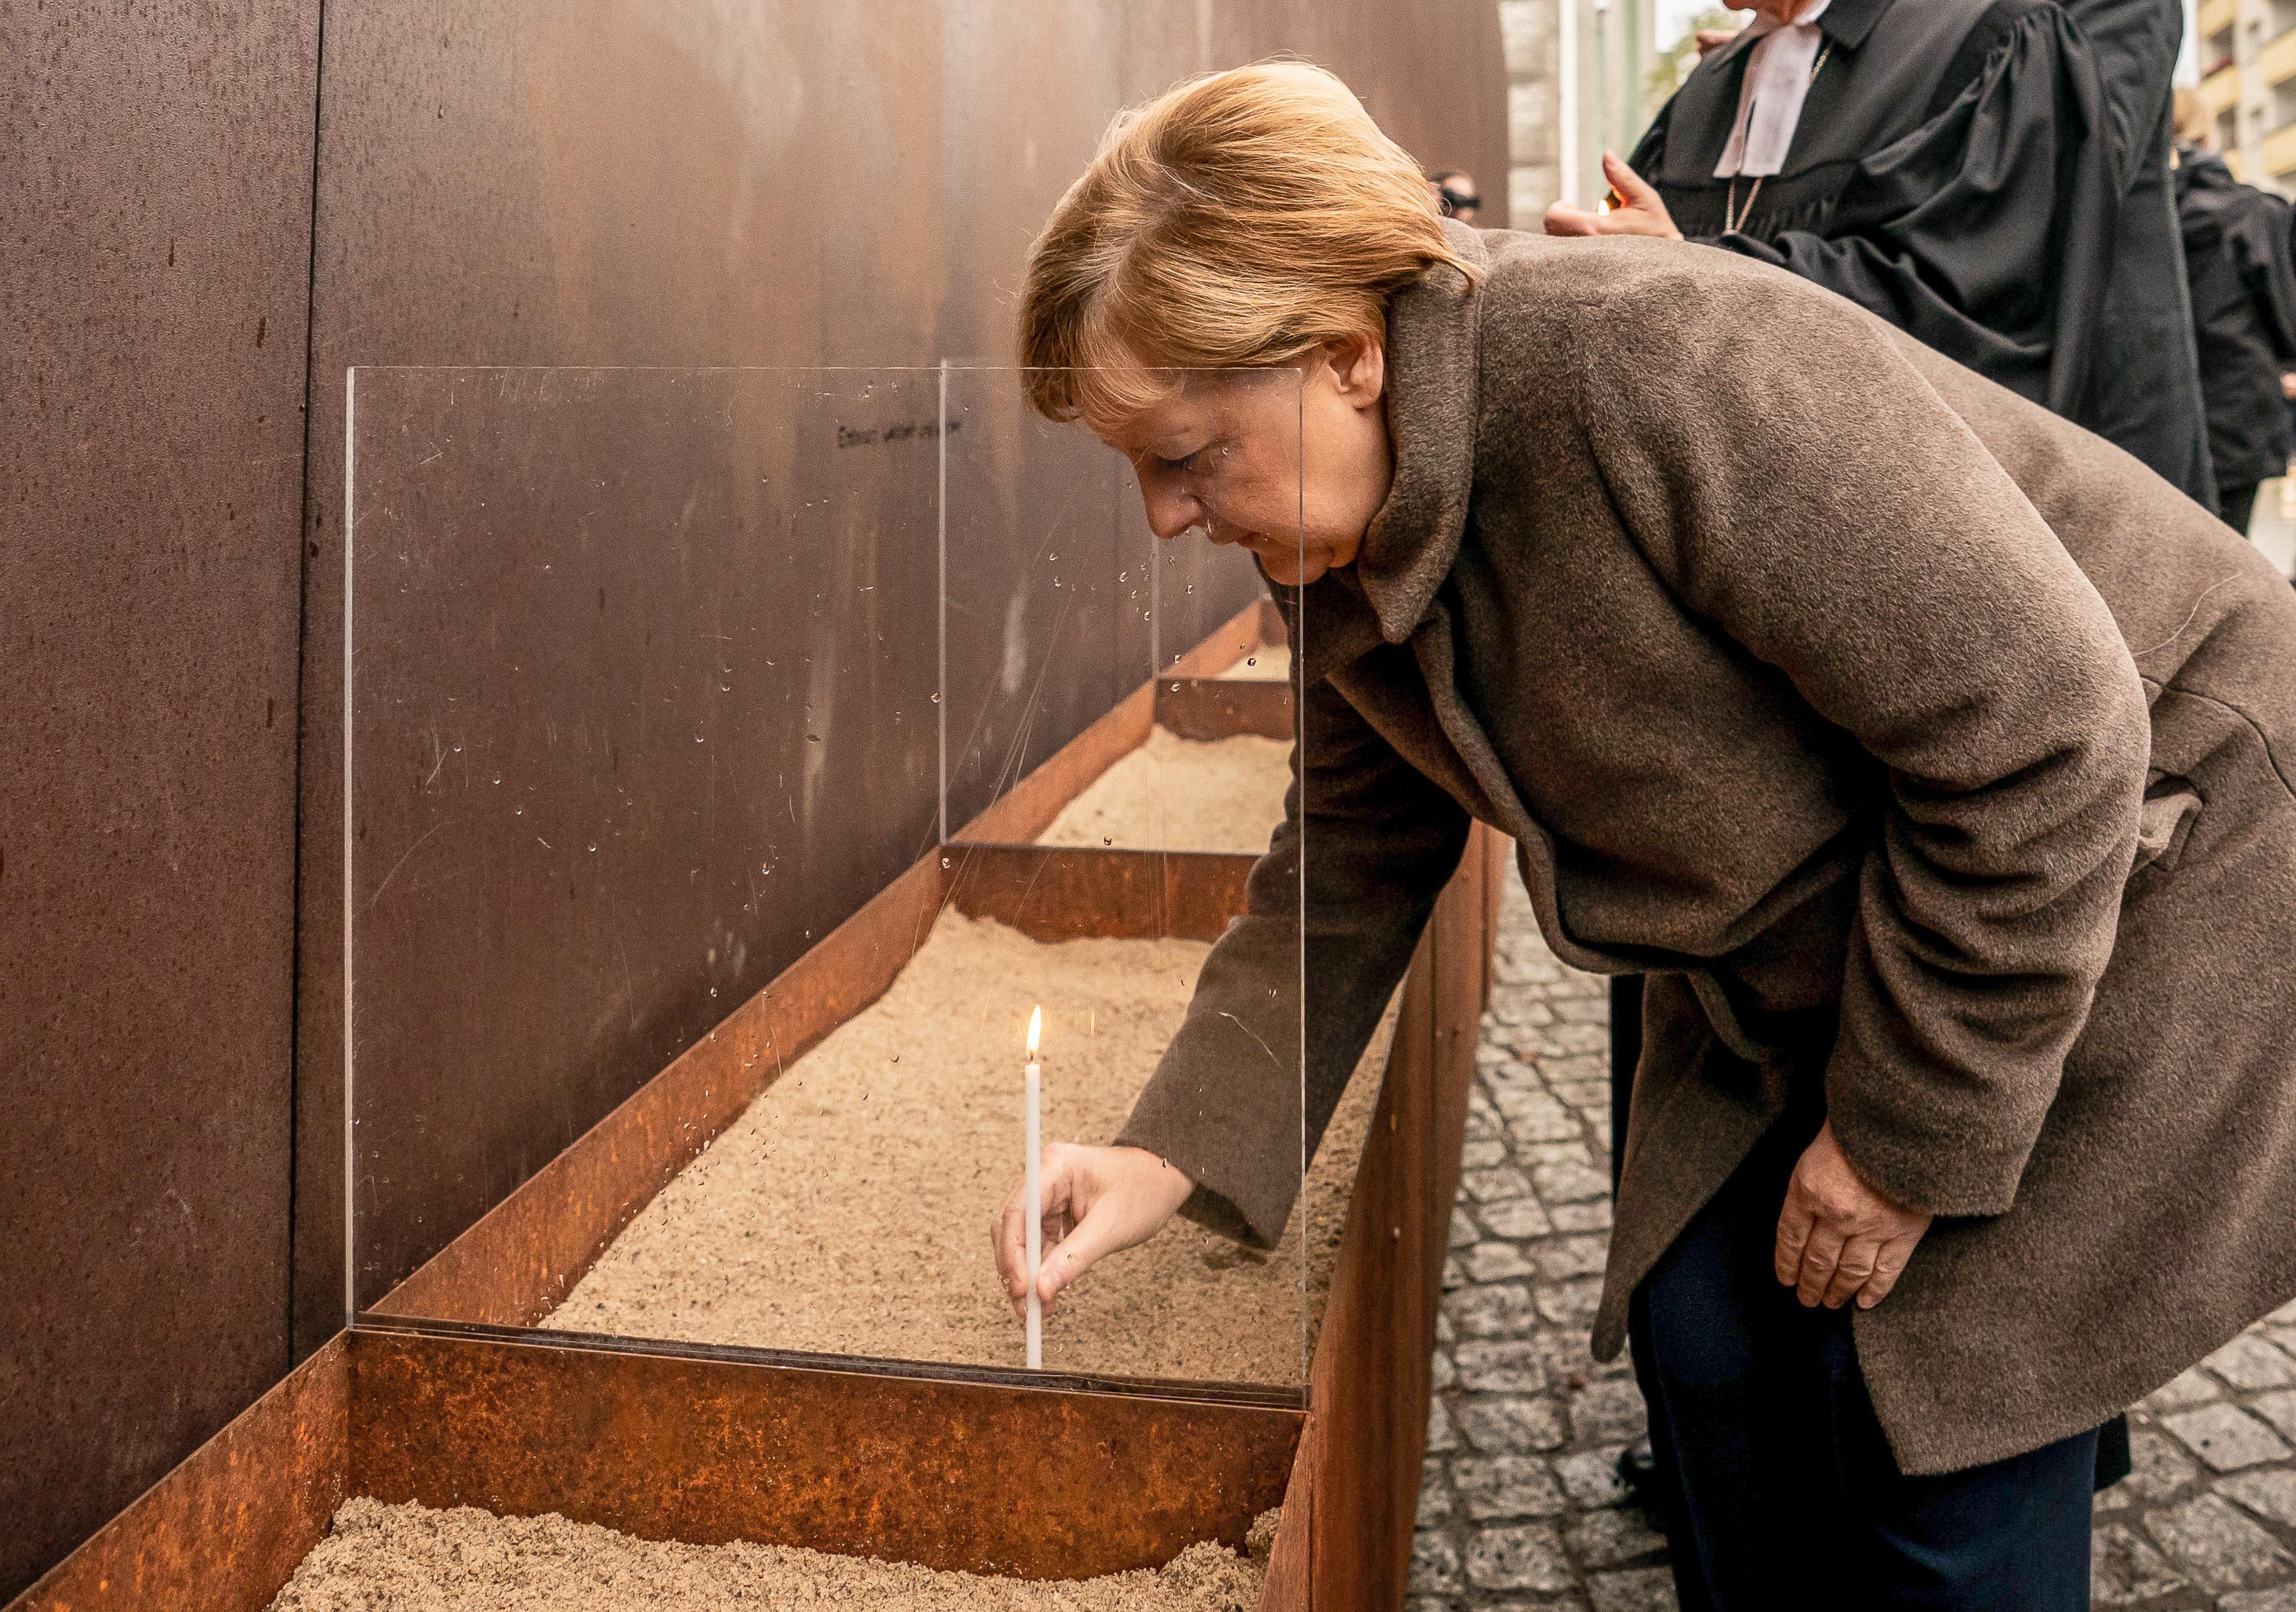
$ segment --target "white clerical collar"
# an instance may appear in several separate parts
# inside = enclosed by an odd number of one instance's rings
[[[1831,0],[1818,0],[1792,23],[1783,25],[1768,15],[1759,15],[1747,28],[1755,37],[1745,68],[1735,120],[1724,152],[1714,171],[1715,178],[1767,176],[1780,172],[1796,129],[1823,42],[1822,31],[1815,25]]]

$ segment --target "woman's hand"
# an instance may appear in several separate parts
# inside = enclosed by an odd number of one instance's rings
[[[1037,1291],[1049,1315],[1056,1295],[1100,1258],[1145,1241],[1169,1220],[1194,1188],[1191,1179],[1156,1154],[1138,1148],[1054,1144],[1045,1147],[1041,1158],[1041,1209],[1047,1228]],[[1025,1182],[1017,1186],[992,1219],[989,1230],[999,1272],[1016,1317],[1024,1314],[1027,1292]],[[1070,1227],[1054,1245],[1054,1228]]]
[[[1860,1308],[1871,1308],[1889,1294],[1933,1218],[1931,1215],[1898,1205],[1862,1181],[1835,1138],[1829,1122],[1802,1155],[1792,1174],[1778,1226],[1774,1259],[1777,1281],[1794,1289],[1802,1305],[1838,1308],[1854,1297]]]
[[[1605,151],[1603,160],[1603,174],[1622,204],[1606,212],[1590,213],[1561,201],[1552,205],[1545,216],[1546,233],[1560,236],[1639,235],[1677,241],[1683,239],[1656,191],[1614,153]]]

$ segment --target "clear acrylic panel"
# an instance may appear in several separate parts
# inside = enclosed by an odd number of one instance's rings
[[[1084,432],[1037,418],[1015,372],[940,366],[906,370],[359,369],[349,375],[345,858],[349,1310],[414,1320],[999,1369],[1025,1363],[1024,1334],[998,1287],[986,1227],[1023,1172],[1023,1024],[1041,1005],[1044,1140],[1107,1143],[1147,1081],[1280,811],[1293,739],[1283,618],[1242,550],[1152,537],[1131,463]],[[1184,1220],[1092,1271],[1044,1322],[1043,1366],[1058,1373],[1289,1386],[1302,1383],[1316,1232],[1300,1209],[1270,1248]],[[1297,858],[1253,896],[1292,922],[1247,1080],[1280,1198],[1300,1197]],[[1191,389],[1291,389],[1278,455],[1297,495],[1297,376],[1186,377]]]

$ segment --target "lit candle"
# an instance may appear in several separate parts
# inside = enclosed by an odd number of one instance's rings
[[[1042,1368],[1042,1307],[1039,1290],[1042,1249],[1042,1217],[1040,1092],[1041,1071],[1037,1058],[1042,1026],[1042,1011],[1040,1006],[1033,1010],[1028,1030],[1024,1087],[1026,1258],[1028,1286],[1026,1304],[1026,1364],[1031,1370]]]

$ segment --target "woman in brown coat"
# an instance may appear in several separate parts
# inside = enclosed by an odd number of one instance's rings
[[[1120,121],[1038,241],[1022,300],[1022,352],[1045,413],[1083,420],[1136,464],[1153,528],[1247,546],[1301,609],[1298,781],[1246,914],[1211,953],[1187,1019],[1114,1146],[1047,1150],[1047,1209],[1077,1223],[1046,1262],[1044,1296],[1181,1211],[1272,1241],[1291,1210],[1300,1092],[1250,1072],[1306,1043],[1308,1128],[1320,1129],[1477,817],[1511,833],[1547,942],[1577,967],[1651,975],[1648,1018],[1595,1351],[1608,1359],[1635,1327],[1651,1354],[1653,1436],[1685,1497],[1674,1552],[1685,1605],[1767,1606],[1797,1588],[1861,1606],[2085,1607],[2093,1429],[2294,1294],[2296,1269],[2296,600],[2254,551],[2131,458],[1802,280],[1707,248],[1655,241],[1560,242],[1440,222],[1414,168],[1326,74],[1272,65],[1196,80]],[[1299,369],[1300,395],[1151,371],[1235,365]],[[1308,1002],[1277,994],[1299,953],[1292,877],[1305,837]],[[1017,1203],[994,1229],[1010,1292],[1021,1295]]]

